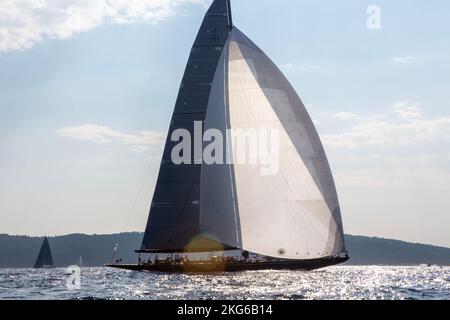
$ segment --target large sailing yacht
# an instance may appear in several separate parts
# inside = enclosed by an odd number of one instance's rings
[[[330,167],[317,131],[302,102],[286,78],[265,53],[232,23],[230,0],[215,0],[207,12],[191,51],[174,110],[147,225],[137,265],[109,265],[120,269],[175,272],[195,272],[279,269],[311,270],[348,261],[338,198]],[[201,133],[213,128],[228,138],[232,129],[241,132],[251,129],[277,130],[279,150],[277,171],[271,174],[261,174],[263,161],[248,163],[237,161],[236,143],[232,138],[224,150],[225,163],[206,163],[192,152],[190,162],[176,163],[173,158],[173,133],[180,129],[195,135],[198,123],[202,124]],[[189,258],[188,254],[210,253],[208,258],[200,259]],[[236,257],[226,257],[228,252],[239,252]]]

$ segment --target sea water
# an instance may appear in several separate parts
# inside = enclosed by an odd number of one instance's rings
[[[107,299],[192,300],[215,299],[256,299],[260,300],[275,299],[295,300],[306,299],[357,299],[361,300],[372,299],[414,299],[421,300],[450,299],[450,267],[423,267],[339,266],[310,272],[288,271],[263,271],[196,275],[130,272],[107,268],[57,269],[40,270],[28,269],[0,269],[0,299]]]

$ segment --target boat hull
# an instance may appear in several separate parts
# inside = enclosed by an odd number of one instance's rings
[[[142,265],[112,264],[106,266],[108,267],[126,270],[144,272],[142,271],[152,272],[175,273],[201,273],[224,272],[237,272],[248,271],[271,270],[295,270],[310,271],[343,263],[350,259],[347,257],[328,258],[308,260],[258,262],[233,262],[225,263],[203,262],[179,264],[164,264]]]

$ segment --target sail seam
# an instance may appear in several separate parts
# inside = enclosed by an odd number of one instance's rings
[[[231,189],[231,193],[233,198],[233,203],[234,215],[236,231],[236,239],[238,244],[243,247],[242,239],[240,235],[240,224],[238,221],[239,217],[238,216],[238,212],[237,195],[235,185],[235,178],[233,172],[232,166],[230,163],[229,168]],[[229,103],[229,99],[228,76],[228,64],[229,56],[224,61],[224,89],[223,87],[224,93],[224,106],[225,118],[227,122],[227,128],[231,128],[230,117],[228,110]],[[227,155],[229,160],[233,159],[232,149],[230,145],[231,141],[226,144]],[[228,45],[225,50],[229,50],[229,41]],[[229,54],[229,52],[225,51],[224,54]],[[227,140],[229,137],[227,134]]]

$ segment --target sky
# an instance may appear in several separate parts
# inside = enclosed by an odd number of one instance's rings
[[[35,235],[59,235],[71,233],[97,234],[144,230],[156,181],[163,143],[191,46],[208,5],[208,0],[11,0],[0,2],[0,233]],[[450,18],[450,3],[446,0],[372,0],[319,1],[313,0],[233,0],[232,4],[235,24],[266,52],[282,70],[298,92],[311,115],[322,138],[336,181],[346,233],[390,238],[450,247]],[[375,12],[367,9],[374,5],[377,9],[377,29],[367,22]]]

